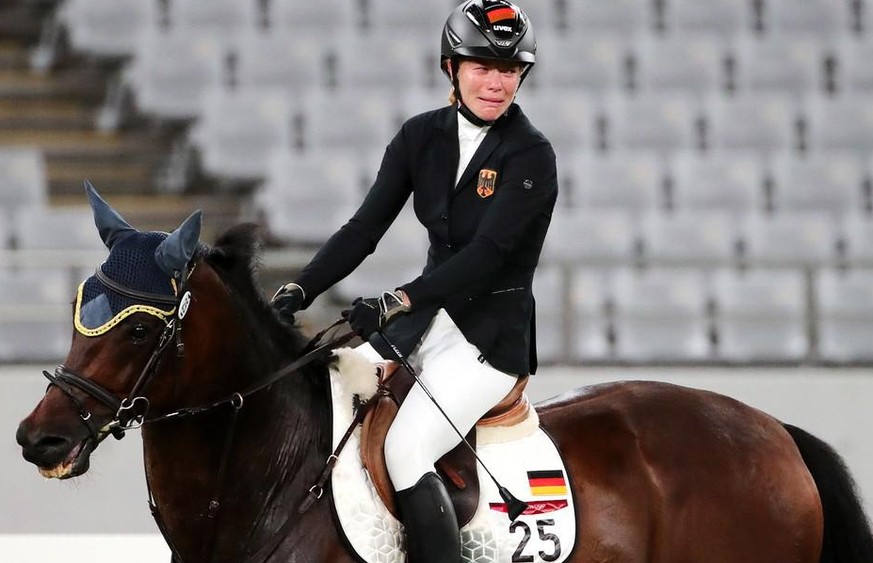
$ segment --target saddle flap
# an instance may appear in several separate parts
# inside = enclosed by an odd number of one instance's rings
[[[412,376],[402,368],[397,370],[384,382],[381,392],[372,400],[377,401],[369,410],[362,425],[360,444],[360,454],[362,462],[368,473],[375,489],[388,510],[399,519],[394,496],[395,491],[388,474],[384,453],[385,438],[402,402],[415,382]],[[436,468],[452,486],[447,487],[454,506],[460,526],[467,524],[473,517],[477,509],[479,498],[478,479],[475,456],[461,443],[437,461]],[[466,438],[475,447],[475,428]]]

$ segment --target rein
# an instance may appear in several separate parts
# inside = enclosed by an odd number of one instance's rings
[[[327,333],[347,320],[340,318],[318,333],[305,345],[297,359],[275,371],[264,379],[221,399],[201,405],[181,408],[171,412],[147,418],[150,402],[143,392],[155,374],[170,343],[175,342],[178,356],[184,355],[184,345],[181,338],[182,323],[191,300],[191,294],[187,288],[188,268],[173,277],[179,288],[176,299],[137,292],[112,281],[98,269],[98,278],[113,290],[131,297],[152,299],[161,297],[166,304],[176,304],[173,316],[166,324],[153,351],[128,395],[123,400],[104,387],[62,365],[58,366],[53,373],[43,372],[50,385],[58,387],[76,408],[93,441],[94,449],[110,434],[120,440],[127,430],[135,429],[147,424],[197,415],[228,405],[233,409],[222,452],[217,477],[217,490],[208,503],[206,515],[210,522],[204,549],[209,551],[201,561],[211,561],[221,494],[228,461],[231,454],[237,418],[246,398],[269,387],[296,371],[322,357],[353,339],[357,333],[349,331],[322,342]],[[147,469],[146,480],[149,507],[157,525],[173,554],[173,561],[179,563],[183,561],[170,537],[153,495]],[[95,426],[90,412],[75,391],[91,397],[114,413],[112,420],[100,428]],[[323,482],[320,478],[318,484],[309,489],[311,495],[317,487],[319,499]]]

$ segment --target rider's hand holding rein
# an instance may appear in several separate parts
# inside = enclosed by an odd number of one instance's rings
[[[380,297],[374,298],[366,298],[359,297],[355,299],[350,309],[342,311],[342,316],[348,320],[350,326],[362,339],[367,340],[372,335],[397,317],[410,311],[410,304],[408,296],[401,289],[394,292],[384,291]]]
[[[271,299],[271,304],[277,311],[281,319],[289,324],[294,324],[295,320],[295,314],[302,309],[305,299],[305,293],[302,287],[295,283],[291,282],[286,284],[278,289]]]

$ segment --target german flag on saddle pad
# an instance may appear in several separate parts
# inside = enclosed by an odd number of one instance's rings
[[[530,489],[532,496],[546,496],[567,495],[567,484],[562,470],[543,470],[539,471],[527,471]]]

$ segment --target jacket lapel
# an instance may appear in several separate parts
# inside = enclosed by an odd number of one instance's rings
[[[472,158],[453,191],[453,195],[457,193],[472,180],[473,176],[477,175],[483,163],[487,159],[500,143],[502,139],[500,132],[497,127],[493,127],[488,132]]]

